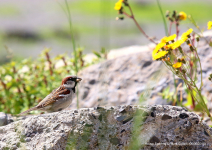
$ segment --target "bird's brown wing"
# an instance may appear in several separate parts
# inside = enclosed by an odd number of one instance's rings
[[[71,92],[63,86],[60,86],[60,87],[54,90],[41,101],[38,105],[23,112],[18,115],[22,115],[31,111],[41,108],[45,107],[50,104],[56,101],[60,98],[62,98],[66,95],[63,94],[68,94]]]
[[[50,104],[58,100],[59,99],[64,97],[66,95],[64,94],[69,94],[70,92],[71,91],[67,89],[63,86],[62,86],[57,89],[53,91],[43,100],[35,107],[40,108],[41,108],[45,107]]]

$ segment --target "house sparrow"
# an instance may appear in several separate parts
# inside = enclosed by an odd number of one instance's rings
[[[73,97],[75,93],[75,88],[78,82],[82,80],[83,79],[76,77],[78,76],[68,76],[63,79],[61,84],[60,87],[54,90],[48,95],[36,106],[25,111],[19,114],[21,115],[29,112],[35,110],[39,110],[49,112],[53,112],[60,111],[66,108],[71,104]]]

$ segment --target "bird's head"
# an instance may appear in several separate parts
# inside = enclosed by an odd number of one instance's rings
[[[68,76],[66,77],[62,80],[61,86],[62,85],[64,85],[66,88],[71,89],[75,89],[76,86],[78,82],[80,82],[82,79],[76,76]]]

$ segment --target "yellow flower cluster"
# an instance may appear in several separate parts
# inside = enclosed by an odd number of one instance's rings
[[[153,60],[157,60],[167,55],[170,50],[173,50],[179,48],[181,45],[182,44],[188,39],[193,30],[194,29],[189,29],[189,30],[182,34],[181,38],[178,40],[174,42],[175,37],[176,39],[176,34],[170,35],[172,36],[162,38],[160,43],[156,46],[152,53],[152,56]],[[169,43],[171,41],[174,43]],[[179,64],[177,65],[178,67],[179,65]],[[174,66],[176,67],[176,65]]]
[[[191,33],[192,33],[193,29],[190,28],[187,32],[183,33],[180,39],[175,42],[166,46],[168,47],[165,49],[169,48],[167,49],[171,48],[173,50],[181,46],[181,44],[183,44],[188,38]]]
[[[123,0],[119,0],[115,5],[114,9],[116,10],[120,10],[121,9]]]
[[[209,21],[208,24],[208,29],[209,31],[212,27],[212,21]]]

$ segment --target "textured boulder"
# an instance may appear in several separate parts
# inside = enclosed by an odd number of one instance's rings
[[[173,75],[171,71],[167,70],[165,66],[159,61],[152,61],[152,46],[148,47],[141,47],[140,53],[137,51],[138,47],[130,47],[128,48],[131,52],[135,50],[137,53],[131,53],[126,56],[127,50],[123,50],[116,52],[118,53],[120,57],[114,58],[95,65],[90,66],[79,73],[79,76],[83,78],[82,82],[79,86],[79,100],[80,108],[86,108],[98,106],[115,106],[122,105],[137,104],[139,100],[141,93],[145,93],[149,99],[145,103],[146,105],[163,104],[168,104],[167,100],[162,98],[162,96],[157,93],[162,93],[165,88],[170,87],[170,93],[175,91],[174,84]],[[208,79],[210,73],[212,73],[212,47],[209,46],[205,40],[206,39],[201,39],[198,45],[197,49],[200,57],[203,73],[203,81],[204,85],[202,88],[203,95],[207,97],[209,108],[212,108],[212,103],[209,102],[212,100],[212,83]],[[183,80],[176,78],[178,86],[181,83],[183,87]],[[76,108],[76,98],[72,104],[71,109]],[[205,36],[208,42],[212,36],[212,32],[210,35]],[[190,49],[185,43],[183,46],[184,49]],[[180,92],[184,88],[179,88],[178,94],[180,97]],[[185,101],[186,95],[187,94],[183,92],[183,97]],[[198,86],[200,83],[200,75],[198,81]],[[125,56],[120,56],[121,52]]]
[[[64,149],[100,149],[104,150],[107,149],[113,150],[120,149],[160,149],[167,150],[174,149],[172,150],[185,149],[210,149],[212,145],[212,129],[203,122],[201,122],[200,117],[194,113],[189,112],[185,109],[180,107],[164,105],[146,106],[135,106],[127,105],[129,106],[87,108],[78,110],[71,110],[34,116],[27,116],[25,119],[14,122],[0,128],[0,149],[49,149],[53,150]]]

